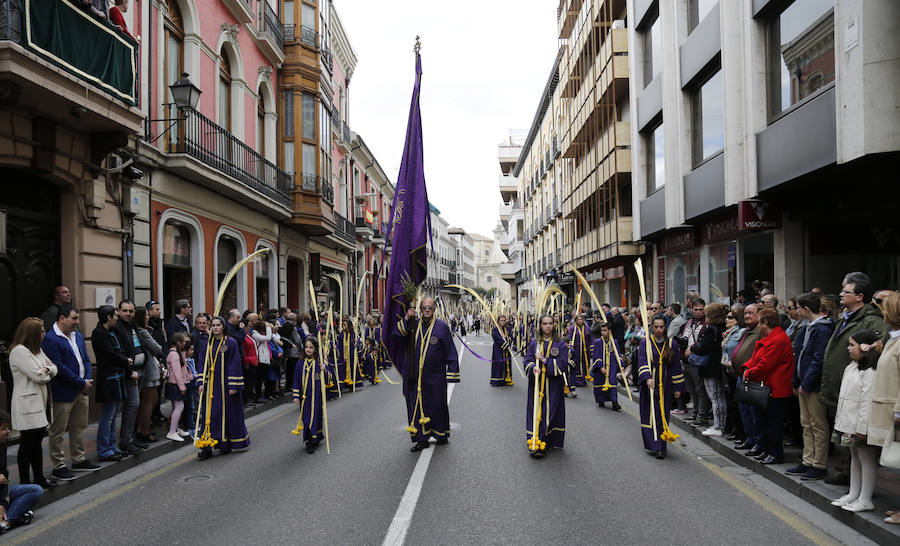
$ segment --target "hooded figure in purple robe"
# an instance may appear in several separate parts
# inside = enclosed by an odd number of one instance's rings
[[[218,316],[212,318],[211,327],[210,345],[202,344],[196,347],[199,378],[197,386],[201,389],[198,413],[200,426],[196,432],[202,437],[204,431],[208,429],[210,438],[217,442],[215,446],[223,455],[234,449],[241,449],[249,447],[250,443],[248,432],[245,424],[242,401],[242,392],[244,388],[244,379],[239,347],[234,339],[224,334],[225,322],[223,318]],[[203,447],[198,455],[202,460],[213,455],[210,447]],[[207,405],[209,409],[209,426],[206,425]],[[211,366],[211,370],[207,370],[205,366]]]
[[[638,354],[641,428],[645,448],[659,459],[665,458],[667,441],[663,437],[665,430],[663,418],[668,422],[673,396],[678,397],[685,391],[683,371],[681,364],[682,355],[677,343],[673,343],[666,335],[665,319],[660,316],[653,319],[649,343],[651,350],[651,358],[647,359],[647,342],[640,343]]]
[[[434,317],[435,301],[427,296],[421,303],[422,318],[416,318],[414,309],[409,309],[404,318],[396,323],[393,335],[405,348],[406,369],[403,375],[403,391],[407,405],[408,430],[415,445],[410,450],[414,452],[429,448],[428,439],[433,436],[440,446],[449,442],[450,426],[447,390],[447,383],[458,383],[460,379],[458,357],[449,326],[444,322]]]
[[[569,356],[567,343],[557,337],[553,319],[549,314],[540,317],[539,323],[542,331],[538,338],[529,343],[524,361],[526,374],[529,380],[526,414],[526,435],[529,442],[533,441],[534,417],[534,394],[537,387],[539,401],[537,446],[532,449],[531,456],[538,458],[544,457],[546,448],[562,448],[564,443],[565,429],[565,398],[564,391],[565,385],[564,374],[568,366]]]
[[[498,319],[498,324],[492,330],[493,347],[491,361],[491,372],[490,385],[495,387],[513,385],[511,370],[511,358],[510,349],[512,342],[511,336],[512,332],[507,323],[507,318],[501,315]]]

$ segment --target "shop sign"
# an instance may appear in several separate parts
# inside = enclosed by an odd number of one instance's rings
[[[737,237],[740,233],[739,223],[737,217],[732,216],[723,219],[710,221],[703,224],[702,231],[703,241],[707,243]]]
[[[559,285],[567,285],[575,283],[575,277],[574,273],[568,272],[560,274],[559,279]]]
[[[695,229],[688,229],[669,234],[662,238],[660,242],[660,253],[664,255],[687,250],[696,247]]]
[[[745,231],[771,229],[780,227],[780,216],[770,202],[755,200],[748,201],[740,201],[738,211],[739,229]]]

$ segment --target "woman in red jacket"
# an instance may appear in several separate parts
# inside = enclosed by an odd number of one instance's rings
[[[794,370],[794,359],[791,341],[780,326],[780,318],[774,309],[765,309],[759,312],[758,327],[762,338],[757,343],[751,359],[744,364],[744,380],[762,382],[772,390],[764,416],[764,432],[763,445],[766,451],[756,458],[763,464],[782,464],[784,459],[783,445],[784,417],[788,401],[792,394],[792,378]]]
[[[109,13],[109,18],[111,23],[119,28],[123,32],[136,41],[140,42],[140,37],[134,37],[129,31],[123,14],[128,12],[129,4],[129,0],[114,0],[115,5],[110,8]]]

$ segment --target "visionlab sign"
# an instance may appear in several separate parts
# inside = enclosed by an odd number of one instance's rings
[[[738,216],[739,230],[744,231],[751,231],[771,229],[780,227],[780,215],[774,206],[770,202],[755,200],[750,201],[739,201]]]

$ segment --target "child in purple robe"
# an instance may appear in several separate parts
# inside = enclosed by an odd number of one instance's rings
[[[323,438],[323,411],[322,380],[327,384],[332,380],[324,363],[318,359],[318,343],[315,337],[310,335],[304,343],[303,361],[299,362],[294,378],[292,393],[294,403],[300,407],[300,422],[302,426],[302,436],[306,446],[306,453],[313,454]]]
[[[564,391],[565,385],[564,374],[568,366],[568,344],[559,338],[552,315],[542,315],[539,320],[540,333],[537,339],[530,342],[524,360],[526,373],[529,378],[526,418],[526,435],[532,458],[543,458],[547,448],[562,448],[564,443],[565,429],[565,398]],[[534,438],[535,408],[535,389],[537,389],[537,436]]]

